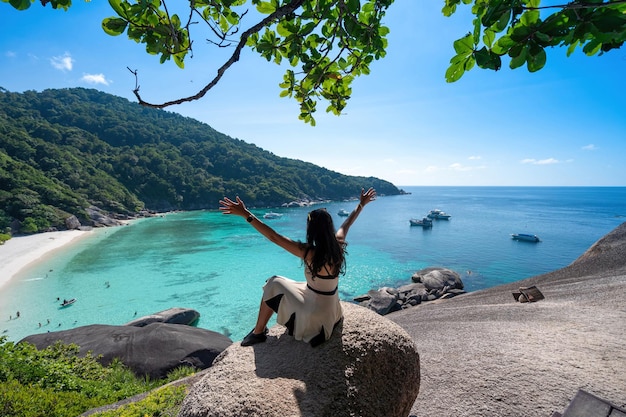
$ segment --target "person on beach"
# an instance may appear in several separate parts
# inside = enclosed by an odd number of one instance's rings
[[[359,203],[336,232],[331,215],[324,209],[315,209],[308,214],[306,230],[306,242],[295,241],[278,233],[253,215],[238,196],[234,201],[226,197],[220,201],[220,209],[223,214],[233,214],[245,218],[255,229],[269,240],[302,260],[306,282],[299,282],[280,276],[270,277],[264,286],[256,324],[252,330],[241,342],[241,346],[249,346],[266,341],[267,325],[273,313],[277,313],[277,323],[287,327],[288,333],[295,338],[316,346],[329,339],[335,326],[342,318],[342,310],[337,292],[339,276],[345,274],[345,259],[346,237],[349,229],[366,205],[376,199],[376,192],[372,187],[367,190],[361,189]]]

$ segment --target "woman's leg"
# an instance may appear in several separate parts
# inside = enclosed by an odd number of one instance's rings
[[[256,325],[253,331],[256,334],[264,334],[265,332],[266,326],[272,315],[274,311],[262,300],[261,301]]]

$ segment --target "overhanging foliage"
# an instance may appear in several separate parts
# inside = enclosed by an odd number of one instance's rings
[[[182,69],[194,43],[189,27],[198,23],[204,24],[205,32],[201,36],[219,48],[232,47],[234,52],[217,70],[217,75],[194,95],[160,103],[145,101],[139,91],[138,72],[132,71],[137,79],[134,93],[141,105],[160,108],[200,99],[217,84],[228,69],[238,61],[243,48],[248,47],[275,64],[286,62],[291,68],[286,70],[280,83],[281,96],[295,99],[300,105],[299,119],[314,126],[318,100],[327,101],[326,111],[340,116],[352,94],[351,86],[355,77],[369,74],[372,61],[385,57],[389,30],[384,24],[384,15],[394,0],[190,0],[183,2],[168,0],[108,0],[116,16],[105,19],[101,25],[107,33],[114,36],[126,33],[129,39],[145,44],[147,53],[157,55],[161,63],[172,61]],[[458,5],[471,5],[471,12],[474,17],[468,33],[453,43],[454,54],[445,75],[447,82],[455,82],[475,66],[485,69],[499,70],[506,55],[511,69],[524,66],[533,73],[547,65],[547,50],[553,47],[566,47],[568,56],[578,47],[587,55],[601,54],[621,47],[626,37],[626,0],[576,0],[561,4],[553,1],[529,0],[444,0],[443,14],[448,17],[455,13]],[[42,4],[67,10],[71,5],[71,0],[41,0]],[[1,0],[20,10],[28,9],[34,0]],[[241,27],[242,19],[252,10],[260,19],[246,28]],[[418,38],[405,40],[418,43]]]

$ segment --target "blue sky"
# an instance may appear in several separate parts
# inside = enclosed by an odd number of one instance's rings
[[[471,17],[465,12],[446,19],[440,12],[442,1],[418,2],[398,0],[389,8],[385,21],[391,31],[387,56],[371,65],[371,74],[357,79],[353,85],[353,95],[342,117],[324,113],[326,103],[318,103],[315,128],[298,120],[298,105],[294,100],[279,97],[283,69],[248,51],[211,92],[199,101],[166,109],[205,122],[224,134],[255,144],[277,155],[306,161],[349,175],[376,176],[400,185],[451,185],[626,186],[626,85],[623,74],[626,67],[626,49],[613,51],[601,57],[585,57],[580,51],[568,58],[563,47],[549,51],[546,68],[532,75],[524,68],[510,70],[507,65],[499,72],[474,69],[453,85],[445,82],[445,71],[454,52],[452,43],[471,29]],[[67,12],[42,7],[37,1],[27,11],[19,12],[0,1],[0,86],[14,92],[52,88],[84,87],[96,89],[136,101],[132,92],[136,81],[127,68],[138,70],[142,96],[146,101],[161,102],[193,95],[211,79],[225,55],[203,44],[204,35],[197,31],[193,57],[182,71],[171,62],[161,65],[157,57],[146,54],[144,47],[127,39],[126,35],[114,37],[105,34],[99,25],[104,17],[114,16],[106,1],[76,2]]]

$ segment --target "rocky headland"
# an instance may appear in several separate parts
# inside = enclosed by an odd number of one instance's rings
[[[562,412],[581,388],[621,408],[626,405],[626,224],[625,222],[597,242],[569,266],[552,272],[516,282],[443,300],[426,303],[418,307],[392,313],[385,316],[405,329],[417,345],[421,364],[420,392],[410,412],[419,417],[455,417],[468,416],[497,417],[508,416],[531,417],[550,417],[554,411]],[[535,285],[546,298],[537,302],[519,304],[511,294],[521,288]]]

